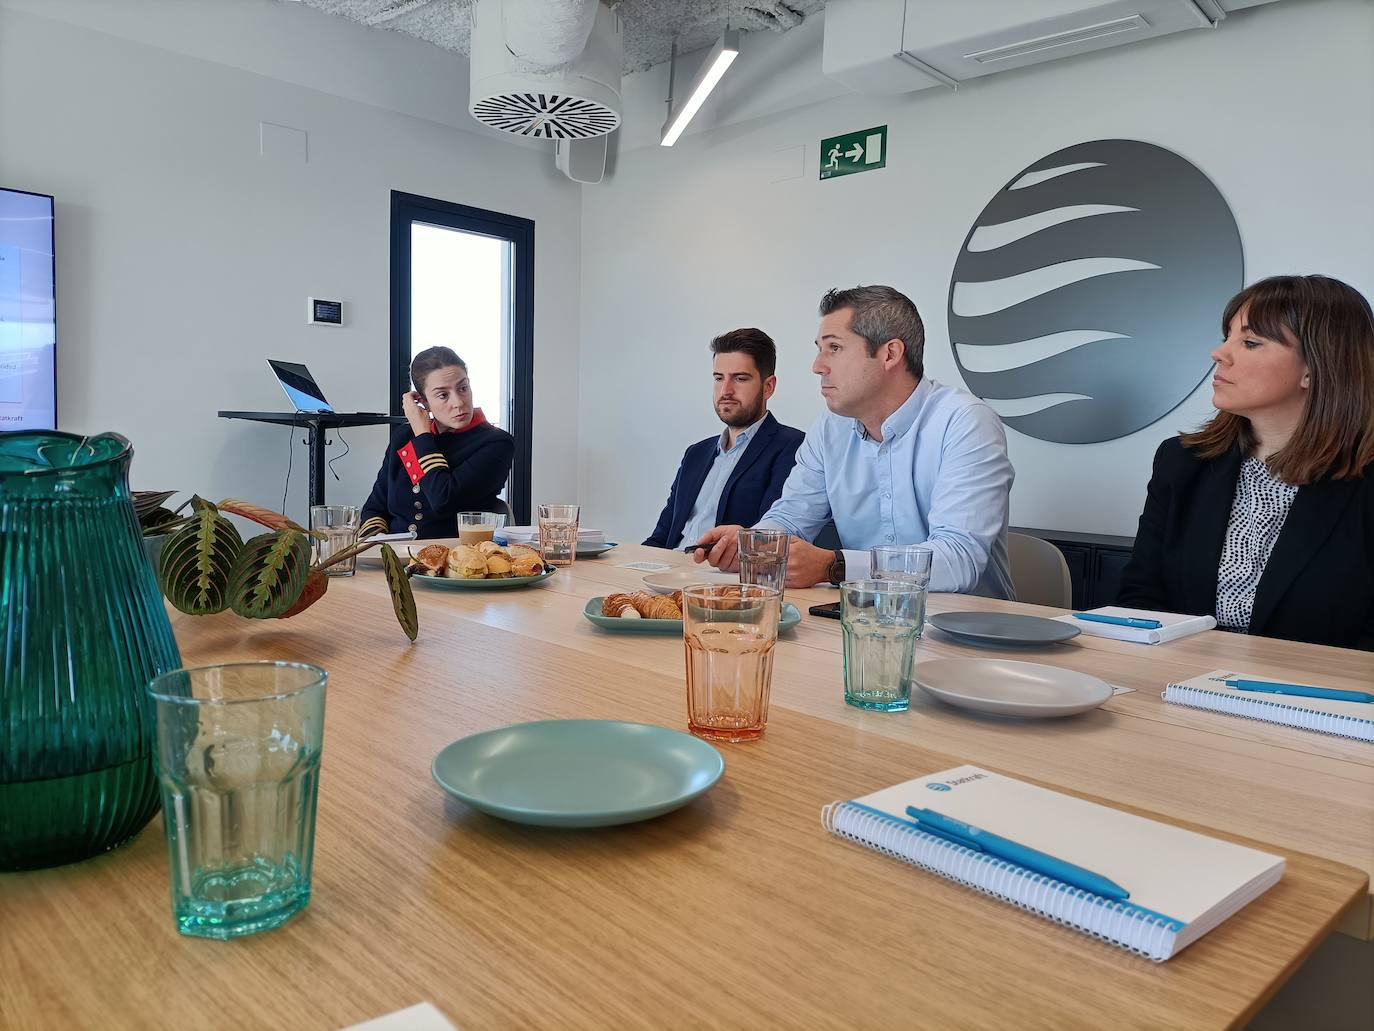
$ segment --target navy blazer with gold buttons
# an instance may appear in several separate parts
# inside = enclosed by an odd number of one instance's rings
[[[456,515],[463,511],[506,511],[505,504],[498,496],[509,476],[514,456],[514,437],[487,422],[478,409],[467,429],[415,435],[407,424],[395,428],[375,484],[362,509],[360,535],[415,530],[419,538],[457,537]]]

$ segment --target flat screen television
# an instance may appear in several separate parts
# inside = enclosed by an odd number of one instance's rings
[[[54,237],[54,198],[48,195],[0,188],[0,430],[56,429],[56,329]]]

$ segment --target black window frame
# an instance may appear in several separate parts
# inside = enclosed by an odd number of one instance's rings
[[[411,226],[419,222],[506,240],[514,246],[512,306],[511,432],[516,442],[510,486],[510,503],[517,523],[530,524],[532,458],[534,322],[534,260],[535,222],[530,219],[394,190],[391,194],[391,354],[391,415],[401,415],[401,396],[410,389],[412,272],[411,265]],[[462,354],[462,341],[454,341],[454,349]]]

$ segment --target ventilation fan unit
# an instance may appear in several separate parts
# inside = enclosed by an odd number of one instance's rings
[[[472,5],[470,114],[482,124],[501,131],[543,139],[575,141],[605,136],[619,127],[621,119],[622,30],[619,15],[597,0],[478,0]]]

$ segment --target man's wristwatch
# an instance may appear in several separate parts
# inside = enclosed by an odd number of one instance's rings
[[[834,552],[834,558],[829,567],[827,578],[830,584],[838,586],[845,581],[846,566],[844,554],[840,549]]]

